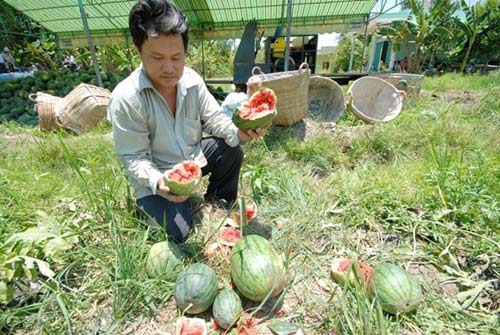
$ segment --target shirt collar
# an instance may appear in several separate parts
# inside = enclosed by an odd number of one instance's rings
[[[177,84],[180,93],[184,96],[187,94],[187,89],[196,85],[196,81],[194,77],[191,72],[192,70],[186,67],[185,66],[183,74]],[[139,68],[139,91],[143,91],[144,89],[148,88],[155,89],[151,81],[147,75],[142,63]]]

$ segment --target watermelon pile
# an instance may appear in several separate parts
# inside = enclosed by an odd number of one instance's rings
[[[238,228],[228,225],[219,230],[219,241],[214,248],[224,249],[225,261],[230,263],[230,273],[233,286],[218,290],[217,276],[214,270],[204,263],[198,263],[188,266],[177,278],[174,291],[174,297],[180,312],[188,314],[197,314],[205,312],[211,307],[213,318],[217,327],[224,329],[235,327],[240,331],[250,328],[253,321],[251,316],[244,317],[242,302],[240,296],[255,302],[260,302],[276,296],[281,293],[286,282],[284,261],[270,241],[259,235],[242,235],[243,221]],[[196,319],[184,319],[178,322],[178,329],[189,329],[196,328],[194,334],[204,334],[204,327],[199,325],[200,321]],[[242,212],[250,220],[255,218],[258,206],[250,200]],[[167,260],[164,244],[160,249]],[[213,244],[208,243],[208,247],[213,252]],[[244,200],[240,200],[240,205],[244,204]],[[188,334],[182,331],[177,334]],[[212,256],[205,253],[207,258]],[[167,263],[166,259],[163,264]]]
[[[177,277],[174,292],[174,297],[180,312],[188,314],[199,314],[207,311],[211,308],[215,329],[220,328],[232,334],[250,334],[255,321],[254,317],[245,313],[242,306],[242,298],[257,305],[269,299],[277,297],[282,292],[287,281],[284,260],[274,247],[271,241],[259,235],[245,233],[246,220],[239,220],[233,216],[231,222],[236,220],[238,225],[226,223],[219,231],[219,240],[215,247],[225,250],[221,257],[230,265],[230,278],[224,278],[227,283],[230,279],[232,286],[220,289],[216,272],[205,263],[196,263],[189,266]],[[357,259],[345,258],[335,258],[331,264],[330,271],[333,280],[340,284],[345,289],[361,289],[367,296],[378,304],[386,313],[395,314],[411,312],[417,308],[422,298],[421,288],[413,276],[395,264],[381,263],[373,267]],[[178,322],[177,335],[195,334],[207,334],[207,323],[202,319],[182,317]],[[257,212],[257,205],[251,201],[245,204],[245,199],[240,199],[240,213],[250,220],[254,219]],[[169,262],[163,247],[159,247],[165,264]],[[283,326],[286,323],[276,323],[274,327]],[[213,244],[208,244],[213,252]]]
[[[73,89],[81,83],[86,83],[98,86],[97,79],[93,69],[83,69],[78,72],[73,72],[66,70],[55,72],[37,71],[31,76],[0,81],[0,123],[11,121],[31,126],[38,126],[38,117],[37,113],[34,109],[34,103],[29,99],[29,95],[33,93],[42,92],[55,96],[61,97],[65,96]],[[100,72],[104,87],[111,90],[122,80],[128,76],[129,72],[123,71],[118,73],[108,72]]]

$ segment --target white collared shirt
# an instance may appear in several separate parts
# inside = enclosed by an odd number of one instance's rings
[[[183,74],[177,85],[177,96],[175,117],[170,111],[165,100],[153,86],[141,65],[124,80],[118,84],[111,94],[108,106],[108,119],[112,122],[115,150],[119,158],[124,164],[132,185],[135,189],[137,199],[156,193],[157,183],[165,171],[175,164],[185,160],[194,160],[202,167],[208,164],[201,148],[201,140],[203,132],[225,139],[226,143],[233,147],[239,144],[236,127],[229,117],[225,115],[215,98],[210,94],[202,78],[192,69],[185,67]]]

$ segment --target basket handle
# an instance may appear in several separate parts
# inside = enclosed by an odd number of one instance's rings
[[[37,93],[32,93],[28,95],[28,99],[35,103],[36,103],[36,101]]]
[[[307,62],[303,62],[299,67],[299,72],[305,71],[305,70],[309,69],[309,66]]]
[[[264,74],[260,67],[258,66],[256,66],[252,68],[252,75]]]

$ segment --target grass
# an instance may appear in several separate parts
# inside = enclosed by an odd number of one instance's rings
[[[270,229],[275,247],[287,257],[288,289],[281,307],[286,314],[278,319],[299,324],[310,334],[493,334],[498,332],[500,207],[498,203],[500,186],[500,145],[497,133],[500,108],[496,92],[500,91],[500,75],[464,76],[449,74],[442,77],[424,79],[422,96],[391,123],[367,126],[349,114],[344,115],[335,131],[331,132],[308,120],[305,132],[298,133],[296,128],[271,128],[263,140],[246,145],[241,193],[257,199],[259,223]],[[149,278],[144,272],[148,246],[162,239],[161,234],[152,233],[134,214],[133,199],[121,167],[114,154],[108,126],[79,137],[65,133],[45,133],[11,124],[0,125],[0,245],[14,234],[32,227],[53,226],[70,246],[55,257],[51,251],[62,247],[51,240],[45,240],[27,249],[31,255],[47,261],[55,275],[52,280],[42,276],[32,281],[18,280],[15,300],[8,305],[0,305],[0,333],[15,334],[113,334],[132,333],[155,334],[172,330],[177,313],[172,297],[174,279]],[[375,303],[367,299],[361,287],[342,290],[330,280],[328,269],[333,257],[355,256],[371,264],[383,261],[395,262],[413,273],[423,288],[424,300],[415,313],[395,316],[382,314]],[[227,258],[203,259],[202,252],[222,218],[207,215],[191,234],[188,262],[205,261],[214,268],[222,282],[229,283]]]

